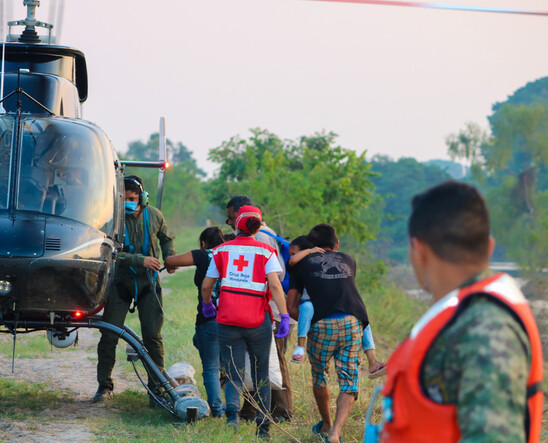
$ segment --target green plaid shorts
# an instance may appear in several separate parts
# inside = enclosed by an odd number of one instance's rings
[[[311,366],[311,370],[314,387],[326,387],[330,361],[334,356],[335,364],[335,369],[337,373],[340,391],[347,393],[358,393],[359,370],[363,327],[356,317],[348,315],[341,318],[323,319],[313,324],[308,334],[307,352]]]

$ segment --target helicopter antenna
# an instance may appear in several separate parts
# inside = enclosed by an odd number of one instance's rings
[[[345,3],[354,3],[380,5],[397,6],[417,7],[435,9],[456,10],[478,12],[503,13],[516,14],[533,15],[548,16],[548,11],[539,11],[519,9],[499,8],[480,7],[442,4],[431,3],[423,2],[379,0],[313,0],[316,1],[338,2]]]
[[[158,190],[156,204],[157,209],[161,209],[163,197],[163,192],[165,179],[166,161],[166,140],[165,121],[164,117],[160,117],[159,136],[159,160],[165,165],[159,169],[158,184]]]

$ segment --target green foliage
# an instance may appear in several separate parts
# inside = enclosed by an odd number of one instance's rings
[[[530,105],[535,103],[548,104],[548,77],[543,77],[527,84],[514,92],[506,101],[497,103],[493,105],[493,113],[495,116],[500,107],[506,104],[519,105]]]
[[[384,199],[384,209],[380,208],[384,212],[382,220],[380,240],[374,244],[380,254],[398,262],[403,262],[407,260],[407,220],[410,214],[410,204],[412,197],[428,188],[451,178],[449,174],[437,166],[421,163],[412,158],[402,158],[396,161],[387,156],[376,155],[371,160],[371,170],[379,174],[372,178],[377,194]]]
[[[146,161],[157,161],[159,157],[159,133],[154,133],[150,135],[149,139],[146,143],[140,140],[128,143],[128,150],[123,158],[127,160]],[[186,169],[204,178],[206,173],[198,167],[191,151],[185,146],[181,142],[173,143],[170,139],[166,139],[167,160],[174,166],[184,162]]]
[[[176,231],[185,226],[203,225],[208,219],[216,216],[216,211],[207,202],[203,179],[206,173],[198,167],[190,151],[181,142],[173,143],[169,138],[166,142],[168,157],[171,167],[166,170],[162,206],[162,210],[170,228]],[[129,160],[150,161],[158,160],[158,147],[159,133],[150,135],[148,142],[136,141],[130,143],[125,158]],[[149,192],[151,204],[157,205],[158,173],[157,169],[133,168],[127,167],[124,175],[136,175],[142,178],[145,189]]]
[[[269,225],[284,237],[294,237],[305,233],[315,224],[323,222],[332,224],[341,235],[348,235],[361,242],[374,238],[377,227],[366,224],[362,219],[363,211],[367,212],[373,197],[370,167],[365,160],[365,153],[359,155],[354,151],[335,144],[336,135],[332,133],[318,133],[310,137],[302,137],[297,140],[283,140],[266,130],[253,129],[251,137],[246,141],[235,136],[210,152],[209,159],[220,165],[215,177],[209,182],[208,190],[212,202],[223,210],[231,196],[242,194],[249,195],[253,202],[260,206]]]
[[[529,271],[540,271],[548,265],[548,246],[544,239],[548,237],[548,213],[546,209],[548,186],[548,77],[529,84],[515,92],[505,103],[497,103],[493,108],[494,112],[489,118],[491,133],[488,137],[471,124],[457,135],[448,137],[447,142],[450,154],[456,158],[465,159],[471,163],[473,173],[480,183],[490,209],[493,233],[507,252],[507,256]]]
[[[477,168],[484,161],[482,149],[481,148],[483,144],[487,143],[489,138],[486,132],[478,125],[472,122],[467,122],[464,129],[455,134],[450,134],[446,139],[446,144],[448,148],[448,153],[452,159],[466,160],[471,168],[471,172],[474,178],[479,181],[483,180],[483,172],[481,167]]]

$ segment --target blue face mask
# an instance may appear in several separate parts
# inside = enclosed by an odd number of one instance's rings
[[[131,214],[137,211],[138,207],[138,202],[133,202],[125,201],[125,210],[126,214]]]

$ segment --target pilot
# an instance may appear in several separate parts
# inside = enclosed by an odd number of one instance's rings
[[[163,259],[175,254],[173,236],[169,231],[162,213],[156,208],[148,205],[148,193],[144,190],[141,179],[136,176],[129,176],[124,178],[125,190],[125,226],[124,249],[119,255],[116,280],[108,295],[102,320],[122,328],[128,311],[133,312],[137,307],[144,344],[152,359],[162,372],[164,367],[164,353],[161,333],[164,317],[162,305],[162,294],[158,274],[162,264],[159,258],[161,248]],[[99,402],[112,396],[114,386],[111,376],[115,362],[116,348],[119,336],[110,332],[103,331],[98,346],[97,378],[99,385],[92,402]],[[155,406],[154,400],[150,398],[151,407]],[[153,386],[149,377],[149,388]]]

